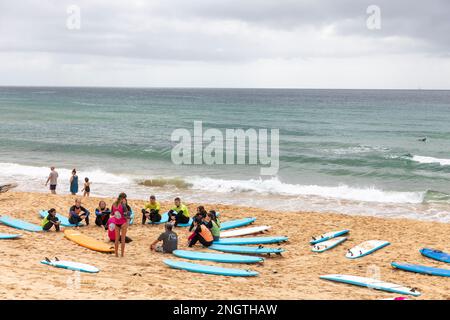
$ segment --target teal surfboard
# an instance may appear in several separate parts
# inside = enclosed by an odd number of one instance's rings
[[[263,244],[267,244],[284,242],[288,240],[288,237],[280,236],[276,237],[276,236],[272,237],[252,237],[244,238],[246,237],[240,238],[229,238],[219,239],[218,241],[214,241],[213,244],[226,245],[244,245]]]
[[[391,265],[394,268],[406,271],[418,273],[437,276],[450,277],[450,269],[444,269],[426,266],[421,265],[407,264],[392,262]]]
[[[314,245],[315,244],[332,239],[336,237],[338,237],[348,233],[350,231],[346,229],[344,230],[343,230],[328,232],[318,236],[312,237],[310,244]]]
[[[252,223],[257,219],[253,217],[248,217],[250,218],[245,218],[241,219],[222,222],[221,225],[220,229],[222,230],[226,230],[234,228],[236,228],[248,225]]]
[[[20,238],[22,236],[19,234],[10,234],[0,233],[0,240],[4,240]]]
[[[419,296],[422,294],[413,288],[406,287],[402,285],[398,284],[385,282],[379,279],[363,277],[351,275],[335,274],[326,275],[320,276],[321,279],[354,285],[393,293],[406,294],[408,295]]]
[[[193,272],[218,275],[229,276],[244,276],[242,277],[256,276],[259,274],[258,272],[249,270],[242,269],[226,268],[206,265],[186,262],[171,260],[167,259],[163,262],[172,268],[185,270]]]
[[[99,269],[93,266],[87,264],[69,261],[58,261],[54,260],[50,262],[46,261],[47,260],[42,260],[41,263],[44,264],[59,268],[67,269],[69,270],[85,272],[90,273],[98,273]]]
[[[202,260],[218,262],[225,263],[257,263],[265,261],[263,258],[259,257],[241,255],[233,254],[211,253],[195,251],[181,250],[176,250],[172,253],[178,257],[193,260]]]
[[[4,224],[5,225],[18,229],[32,232],[36,232],[43,231],[42,227],[38,225],[33,224],[26,221],[14,218],[5,215],[1,215],[3,216],[0,216],[0,222]]]
[[[266,248],[261,246],[257,247],[246,246],[238,245],[226,245],[214,244],[210,246],[209,245],[208,249],[224,252],[230,253],[249,254],[280,254],[285,251],[284,249],[280,248]]]
[[[61,222],[61,226],[68,227],[75,227],[77,226],[76,224],[72,224],[70,223],[68,218],[67,217],[57,213],[56,216],[59,220]],[[44,218],[48,216],[48,212],[45,210],[41,210],[39,213],[42,218]],[[82,222],[78,224],[79,227],[85,224]]]
[[[426,248],[424,248],[420,250],[420,253],[425,256],[432,259],[443,262],[450,263],[450,254],[443,252],[439,250],[430,249]]]

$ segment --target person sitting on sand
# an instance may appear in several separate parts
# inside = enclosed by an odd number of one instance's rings
[[[175,206],[168,212],[169,217],[169,221],[174,222],[175,227],[176,226],[181,223],[182,224],[188,223],[190,219],[190,217],[188,209],[185,205],[181,203],[181,201],[179,197],[175,197],[174,202]]]
[[[156,197],[152,194],[149,199],[149,203],[145,203],[144,209],[142,209],[142,222],[143,226],[145,224],[147,219],[149,219],[151,223],[158,222],[161,220],[161,214],[159,213],[160,209],[160,204],[157,200],[156,202]]]
[[[96,216],[95,223],[98,226],[102,226],[106,228],[108,220],[109,220],[111,212],[109,208],[108,209],[104,200],[100,201],[98,206],[95,211]]]
[[[115,242],[116,236],[115,227],[116,229],[116,218],[114,217],[112,217],[108,219],[106,224],[106,228],[108,236],[111,242]],[[129,243],[132,242],[132,239],[127,236],[125,236],[125,243]]]
[[[210,230],[212,234],[213,238],[214,241],[218,241],[220,238],[220,221],[217,217],[216,213],[214,210],[210,210],[207,215],[203,220],[203,222]]]
[[[178,242],[178,237],[176,233],[172,231],[173,227],[172,223],[169,222],[165,224],[165,232],[160,235],[150,246],[150,250],[163,253],[171,253],[175,250],[177,250]],[[162,245],[158,245],[156,244],[161,241],[163,241]]]
[[[82,190],[82,192],[84,192],[83,196],[85,197],[89,197],[90,193],[90,188],[91,182],[89,182],[89,178],[87,176],[85,179],[84,186]]]
[[[87,226],[88,224],[89,226],[89,217],[90,213],[87,209],[82,206],[81,207],[81,202],[80,198],[75,200],[75,205],[71,206],[69,210],[69,223],[77,225],[84,220]]]
[[[78,177],[76,173],[76,169],[73,169],[72,171],[72,175],[70,179],[70,192],[72,195],[76,195],[78,192],[79,185],[78,184]]]
[[[112,206],[111,210],[112,214],[115,219],[114,223],[115,225],[115,254],[118,258],[119,246],[119,240],[121,244],[121,257],[124,257],[126,238],[127,229],[129,224],[131,208],[127,205],[127,195],[123,192],[119,194],[117,199]]]
[[[48,215],[42,220],[42,224],[41,224],[44,231],[48,231],[54,226],[56,231],[59,232],[60,230],[60,222],[58,218],[57,216],[56,218],[56,211],[54,208],[50,208],[52,209],[48,210]]]
[[[204,207],[205,206],[200,206],[196,208],[198,209],[197,210],[196,214],[193,219],[195,220],[196,218],[203,219],[207,216],[207,213]],[[190,225],[189,232],[190,230],[191,232],[194,227],[194,222],[192,222],[191,227]]]
[[[205,226],[199,218],[194,219],[194,231],[191,235],[188,240],[188,247],[192,247],[199,241],[203,246],[208,247],[212,245],[213,241],[213,237],[211,231],[207,228],[209,227]]]

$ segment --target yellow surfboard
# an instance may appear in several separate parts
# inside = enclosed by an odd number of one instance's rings
[[[64,232],[66,238],[80,245],[81,246],[88,248],[92,250],[101,252],[110,253],[114,252],[114,248],[110,245],[104,242],[100,241],[88,236],[83,234],[76,230],[72,230],[66,229]]]

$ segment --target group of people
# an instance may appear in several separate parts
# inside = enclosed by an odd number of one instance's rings
[[[49,185],[50,192],[55,195],[58,182],[59,175],[55,168],[51,166],[49,175],[45,184],[47,186]],[[71,175],[70,180],[70,185],[69,190],[72,195],[76,195],[79,190],[79,184],[77,172],[75,168],[74,168]],[[88,177],[85,177],[83,187],[81,191],[84,197],[89,197],[90,193],[90,189],[91,183]]]
[[[127,201],[127,195],[121,192],[109,209],[105,201],[100,201],[95,211],[95,225],[102,227],[107,231],[108,237],[114,243],[115,255],[119,257],[119,246],[122,258],[124,256],[125,248],[125,244],[133,240],[126,235],[132,214],[132,210]],[[168,220],[165,224],[165,231],[149,246],[152,251],[167,253],[171,253],[178,248],[178,235],[172,230],[180,224],[187,224],[190,220],[190,215],[187,206],[181,203],[181,199],[178,197],[174,199],[174,206],[167,212],[168,216]],[[188,239],[188,246],[192,247],[198,242],[207,247],[220,238],[220,222],[214,210],[207,212],[203,206],[199,206],[191,224],[189,229],[192,233]],[[153,194],[142,210],[142,224],[161,222],[162,217],[161,211],[161,206]],[[68,217],[69,223],[79,226],[83,221],[88,226],[90,222],[90,214],[89,210],[83,207],[80,199],[76,199],[74,204],[69,209]],[[42,228],[47,231],[54,227],[56,231],[60,231],[61,220],[59,220],[55,208],[47,210],[47,214],[42,221]]]

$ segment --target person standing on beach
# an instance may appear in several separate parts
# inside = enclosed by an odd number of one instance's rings
[[[168,212],[169,220],[170,221],[174,222],[175,227],[176,226],[181,223],[182,224],[188,223],[190,219],[190,217],[188,209],[185,205],[181,203],[181,201],[179,197],[175,197],[174,202],[175,206]]]
[[[76,195],[78,192],[79,187],[78,184],[78,178],[77,174],[76,169],[73,169],[72,171],[72,175],[70,179],[70,192],[72,195]]]
[[[45,185],[46,187],[50,182],[50,190],[52,194],[56,194],[56,190],[58,177],[58,174],[54,167],[53,166],[49,169],[51,169],[51,171]]]
[[[83,196],[85,197],[89,197],[90,193],[90,186],[91,182],[89,182],[89,178],[86,177],[85,180],[84,186],[82,192],[84,192]]]
[[[115,240],[115,254],[118,258],[119,246],[119,239],[121,243],[121,257],[124,257],[125,248],[126,240],[126,235],[131,213],[127,204],[127,197],[125,193],[120,193],[117,199],[112,206],[111,211],[114,218]]]

